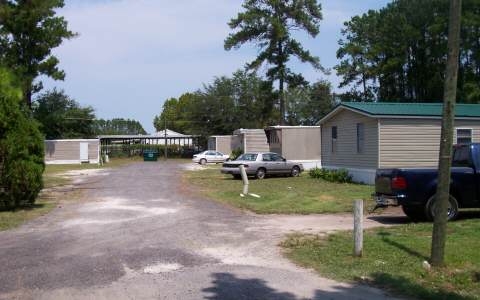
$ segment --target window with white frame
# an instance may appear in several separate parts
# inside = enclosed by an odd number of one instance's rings
[[[364,142],[365,138],[364,129],[364,124],[362,123],[357,123],[356,126],[357,145],[357,153],[359,153],[359,154],[364,152]]]
[[[472,142],[472,129],[458,128],[456,130],[456,143],[459,144],[468,144]]]
[[[333,153],[337,152],[337,126],[333,126],[332,128],[331,126],[331,147],[332,145],[331,152]]]

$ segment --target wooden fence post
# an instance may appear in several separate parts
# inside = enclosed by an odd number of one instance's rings
[[[243,182],[244,186],[243,187],[243,195],[248,195],[249,182],[248,179],[245,169],[245,167],[244,165],[240,165],[239,167]]]
[[[354,200],[354,256],[357,257],[361,257],[363,253],[363,200]]]

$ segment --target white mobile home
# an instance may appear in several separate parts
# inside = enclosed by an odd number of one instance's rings
[[[74,164],[87,163],[98,164],[100,161],[100,144],[99,139],[63,139],[59,140],[45,140],[45,164]]]

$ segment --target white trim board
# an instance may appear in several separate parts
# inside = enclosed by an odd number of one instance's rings
[[[80,160],[47,160],[46,159],[45,164],[50,165],[48,164],[52,165],[71,164],[82,164],[82,162]],[[92,159],[87,162],[83,162],[83,163],[87,164],[97,164],[99,163],[99,159]]]

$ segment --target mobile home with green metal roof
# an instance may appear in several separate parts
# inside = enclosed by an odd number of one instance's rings
[[[442,103],[393,103],[371,102],[343,102],[337,106],[319,122],[321,129],[321,145],[322,167],[333,169],[344,168],[348,170],[353,177],[355,181],[373,184],[376,168],[414,168],[437,167],[441,127]],[[480,142],[480,104],[457,104],[455,114],[454,144],[461,143]]]

